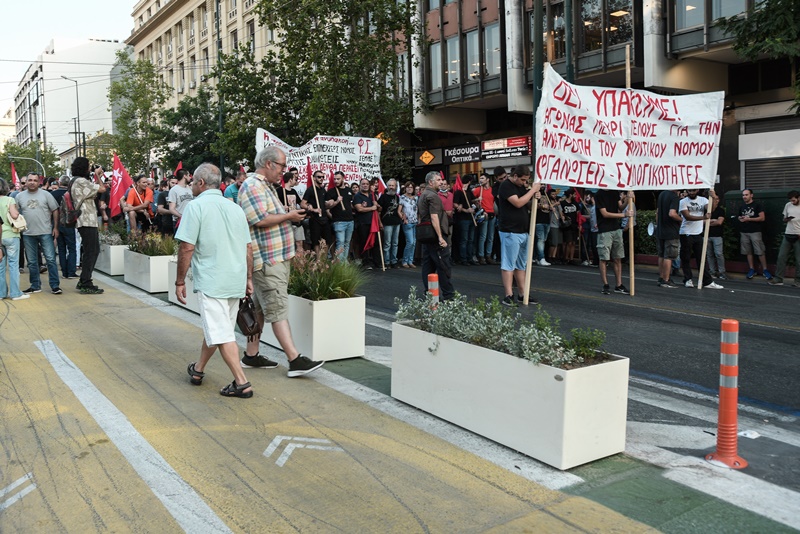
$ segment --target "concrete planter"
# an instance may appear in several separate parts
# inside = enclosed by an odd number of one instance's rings
[[[124,251],[128,250],[128,245],[114,245],[100,244],[98,257],[95,266],[95,270],[99,271],[108,275],[115,276],[124,274]]]
[[[124,250],[124,281],[129,284],[133,285],[149,293],[154,293],[165,292],[169,290],[168,277],[168,266],[170,261],[175,259],[175,256],[148,256],[127,250]]]
[[[357,357],[365,356],[365,297],[359,296],[350,298],[319,301],[313,301],[291,295],[289,295],[289,321],[295,345],[300,353],[315,361],[326,361]],[[280,349],[280,345],[275,337],[269,324],[265,324],[261,340],[268,344]]]
[[[620,356],[606,363],[570,370],[564,370],[545,365],[537,365],[516,357],[428,333],[400,323],[394,323],[392,334],[392,363],[391,394],[395,398],[557,468],[563,470],[625,451],[629,360]]]
[[[190,267],[185,280],[186,284],[186,299],[187,303],[183,304],[179,302],[175,294],[175,283],[177,279],[177,260],[171,259],[168,265],[168,300],[172,303],[199,314],[200,312],[197,295],[194,291],[192,271]]]

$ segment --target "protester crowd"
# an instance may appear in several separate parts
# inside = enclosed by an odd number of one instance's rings
[[[242,368],[275,368],[278,364],[260,355],[258,338],[251,339],[240,361],[233,332],[239,298],[252,294],[261,321],[269,322],[289,360],[289,377],[301,376],[322,366],[297,353],[288,323],[288,284],[291,261],[298,251],[317,249],[322,242],[339,261],[355,261],[367,269],[421,269],[423,287],[428,290],[428,274],[438,273],[442,300],[456,294],[451,279],[453,266],[500,265],[504,305],[515,306],[523,301],[529,235],[533,238],[533,264],[543,268],[556,264],[599,268],[602,294],[629,293],[622,281],[622,262],[628,249],[628,227],[637,221],[634,192],[545,187],[531,182],[530,169],[525,165],[448,179],[438,172],[427,173],[423,184],[376,179],[347,184],[345,174],[316,171],[306,178],[295,168],[286,168],[286,153],[269,146],[258,153],[253,174],[241,168],[236,176],[223,176],[217,167],[204,163],[193,174],[183,168],[157,183],[153,176],[137,175],[114,207],[104,170],[79,156],[71,165],[71,175],[48,181],[31,172],[16,191],[0,178],[0,214],[3,246],[0,250],[0,296],[20,301],[42,291],[42,276],[46,271],[51,293],[61,295],[61,281],[79,278],[76,288],[82,294],[103,294],[91,279],[99,250],[98,227],[123,222],[132,234],[151,231],[174,236],[180,242],[176,296],[185,301],[185,278],[191,265],[205,331],[200,359],[187,368],[191,383],[200,386],[209,357],[219,348],[235,379],[220,394],[238,397],[253,396]],[[692,263],[699,269],[703,247],[704,223],[708,220],[707,262],[695,280],[705,288],[720,290],[727,277],[722,236],[724,226],[735,219],[740,235],[740,250],[749,263],[748,280],[760,274],[772,285],[782,285],[790,252],[800,265],[800,192],[791,191],[781,217],[786,225],[774,274],[767,269],[763,231],[765,211],[752,190],[744,189],[738,213],[726,214],[715,191],[661,191],[653,233],[657,246],[660,288],[695,287]],[[20,278],[26,260],[30,286],[21,291]],[[793,286],[800,287],[800,273],[797,269]],[[679,285],[672,280],[679,272],[683,279]],[[531,235],[531,216],[537,218]]]

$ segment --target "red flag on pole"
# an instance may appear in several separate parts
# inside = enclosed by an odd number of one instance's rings
[[[378,179],[378,187],[377,191],[379,197],[381,195],[384,193],[386,189],[386,185],[381,176],[378,176],[377,181]]]
[[[150,176],[151,179],[155,179],[155,173],[154,169],[151,169]]]
[[[19,179],[15,166],[14,162],[11,162],[11,172],[12,182],[15,190],[18,189],[19,185]]]
[[[463,183],[461,179],[460,174],[457,173],[456,178],[453,189],[454,192],[460,191],[464,191]]]
[[[174,174],[178,174],[176,173],[180,170],[182,170],[182,159],[178,164],[174,172]]]
[[[110,197],[111,211],[111,216],[114,217],[120,214],[121,211],[120,202],[126,190],[134,184],[127,171],[122,164],[116,152],[113,158],[113,174]]]
[[[306,187],[309,188],[313,187],[312,172],[310,160],[310,158],[307,158],[306,175]]]
[[[373,211],[373,212],[370,230],[370,234],[365,244],[363,251],[366,251],[374,246],[377,233],[380,231],[380,223],[378,214],[377,210]]]
[[[334,172],[331,168],[329,178],[328,190],[331,190],[335,188],[335,183]]]

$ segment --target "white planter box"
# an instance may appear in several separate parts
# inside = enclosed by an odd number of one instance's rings
[[[131,250],[124,250],[124,281],[129,284],[133,285],[149,293],[167,292],[169,288],[168,281],[168,263],[176,257],[174,256],[148,256],[130,251]]]
[[[185,308],[198,314],[200,313],[199,304],[197,295],[194,291],[192,271],[190,267],[185,280],[186,284],[186,304],[180,303],[175,294],[175,283],[177,279],[177,261],[174,259],[170,259],[168,266],[168,300],[172,303]]]
[[[365,356],[365,297],[359,296],[350,298],[321,301],[313,301],[291,295],[289,295],[289,321],[295,345],[301,354],[315,361],[326,361],[357,357]],[[280,349],[280,346],[272,331],[271,325],[266,323],[260,339],[268,344]]]
[[[516,357],[424,332],[399,323],[393,323],[391,395],[395,398],[562,470],[625,451],[629,360],[622,357],[597,365],[568,370],[535,364]]]
[[[98,257],[95,266],[95,270],[99,271],[112,276],[122,275],[124,272],[124,251],[129,249],[127,245],[114,245],[100,244]]]

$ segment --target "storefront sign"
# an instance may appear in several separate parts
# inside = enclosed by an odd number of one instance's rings
[[[443,161],[445,165],[454,164],[459,164],[464,163],[477,162],[481,160],[481,148],[479,144],[469,144],[460,146],[445,148],[443,150]]]
[[[494,160],[514,157],[529,156],[531,153],[531,145],[532,143],[531,136],[521,136],[494,140],[482,141],[481,160]]]

